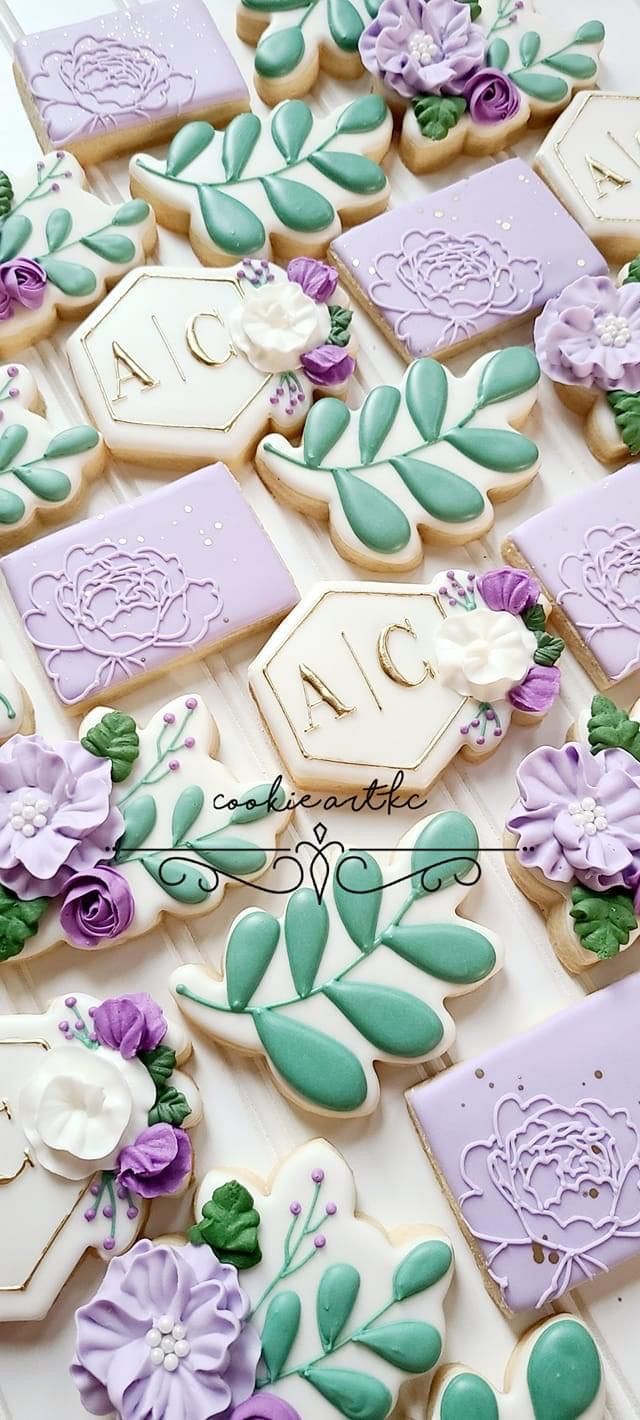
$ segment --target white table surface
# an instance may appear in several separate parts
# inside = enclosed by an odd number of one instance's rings
[[[384,1069],[382,1106],[376,1115],[360,1121],[326,1121],[324,1133],[344,1152],[356,1175],[361,1209],[389,1225],[428,1220],[449,1230],[456,1251],[457,1275],[448,1297],[445,1359],[476,1367],[498,1386],[515,1340],[533,1318],[524,1316],[509,1324],[490,1299],[470,1253],[422,1152],[405,1108],[403,1091],[426,1074],[423,1069]],[[494,981],[453,1005],[459,1036],[449,1059],[466,1058],[525,1029],[588,992],[638,968],[640,945],[578,980],[564,973],[547,940],[543,919],[511,883],[500,854],[485,854],[483,876],[469,900],[474,917],[501,933],[506,945],[506,966]],[[145,989],[167,1004],[169,972],[180,962],[203,960],[218,966],[230,918],[252,901],[249,888],[227,893],[222,909],[187,926],[176,923],[130,945],[91,956],[62,947],[26,966],[1,970],[0,1012],[44,1009],[51,996],[79,989],[102,995]],[[276,1092],[264,1063],[226,1052],[199,1037],[192,1067],[203,1095],[207,1119],[195,1135],[198,1177],[214,1165],[244,1166],[267,1174],[279,1156],[322,1131],[322,1122],[292,1107]],[[80,1420],[85,1413],[66,1371],[73,1351],[73,1309],[94,1293],[103,1265],[87,1257],[44,1322],[3,1327],[0,1339],[0,1420]],[[191,689],[205,696],[221,728],[221,755],[239,778],[269,778],[279,768],[246,686],[246,668],[259,643],[256,638],[124,697],[120,707],[144,719],[171,696]],[[543,727],[512,731],[496,757],[481,767],[453,766],[431,793],[431,810],[457,807],[474,817],[483,845],[499,845],[505,813],[513,799],[516,764],[536,744],[562,742],[566,728],[594,691],[586,673],[565,653],[562,694]],[[496,508],[496,523],[488,537],[461,550],[455,560],[478,570],[499,561],[499,544],[513,523],[605,475],[584,444],[579,421],[563,409],[547,385],[529,431],[542,448],[541,474],[524,495]],[[611,1417],[640,1415],[640,1259],[575,1292],[565,1305],[590,1324],[605,1356]],[[23,33],[119,7],[99,0],[0,0],[0,165],[16,170],[39,157],[38,145],[16,93],[11,70],[12,43]],[[301,590],[318,580],[357,575],[334,551],[326,529],[277,504],[250,466],[242,478],[244,490],[288,562]],[[640,0],[537,0],[542,14],[559,9],[576,25],[598,13],[608,26],[600,85],[630,93],[638,89]],[[74,424],[85,417],[66,362],[67,325],[25,356],[53,415]],[[40,731],[54,736],[69,724],[0,606],[2,656],[20,673],[34,701]],[[362,351],[351,400],[357,404],[373,384],[400,380],[403,364],[368,318],[358,310],[354,322]],[[79,518],[156,487],[161,480],[112,460],[83,503]],[[409,826],[412,815],[396,811],[390,826],[334,812],[330,827],[347,842],[392,845]],[[386,161],[395,205],[448,182],[447,172],[422,180],[407,172],[394,152]],[[89,170],[89,183],[99,195],[117,202],[128,195],[126,157]],[[154,1204],[148,1229],[153,1234],[174,1230],[189,1219],[189,1198]],[[234,0],[207,0],[249,78],[253,52],[234,37]],[[169,265],[197,264],[186,239],[161,230],[155,261]],[[366,81],[347,85],[323,78],[310,102],[320,112],[366,88]],[[451,561],[429,549],[424,566],[405,579],[422,580]],[[299,811],[285,841],[308,835],[316,816]],[[619,690],[618,703],[629,705],[640,693],[640,676]],[[534,134],[516,147],[519,154],[532,160],[538,140]],[[530,322],[509,336],[509,343],[530,340]],[[457,178],[473,170],[474,164],[460,160],[452,171]],[[452,361],[454,372],[464,371],[472,356]]]

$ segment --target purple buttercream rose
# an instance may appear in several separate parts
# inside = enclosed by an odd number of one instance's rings
[[[540,586],[527,572],[505,567],[481,575],[477,580],[477,591],[492,611],[506,611],[514,615],[519,615],[536,604],[540,597]]]
[[[634,393],[640,389],[640,284],[632,283],[618,287],[606,276],[583,276],[566,287],[558,297],[549,301],[535,323],[534,334],[536,354],[543,371],[555,382],[609,391],[618,390]]]
[[[609,749],[593,756],[585,745],[570,742],[559,749],[542,747],[529,754],[518,768],[517,779],[520,797],[506,824],[509,830],[518,836],[517,859],[527,867],[540,869],[546,880],[568,883],[575,879],[596,891],[636,883],[640,870],[640,763],[622,749]]]
[[[144,1129],[134,1144],[123,1147],[118,1159],[119,1181],[121,1186],[146,1198],[152,1198],[175,1193],[190,1175],[192,1167],[192,1147],[188,1134],[182,1129],[159,1123]]]
[[[285,1401],[276,1395],[264,1392],[258,1392],[233,1410],[229,1420],[301,1420],[300,1413]]]
[[[328,344],[323,344],[301,356],[301,366],[308,378],[314,383],[320,386],[332,386],[344,383],[351,377],[355,368],[355,360],[340,346]]]
[[[338,274],[336,270],[327,264],[308,257],[299,257],[290,261],[287,267],[287,275],[288,279],[300,285],[305,294],[317,302],[326,303],[330,301],[335,292],[338,281]]]
[[[167,1022],[160,1007],[147,992],[106,999],[95,1011],[93,1018],[94,1031],[101,1044],[120,1053],[124,1058],[131,1059],[140,1052],[153,1050],[161,1043],[168,1029]]]
[[[37,261],[24,257],[18,257],[0,264],[0,288],[12,302],[31,310],[39,308],[43,303],[47,278],[46,272]]]
[[[377,15],[361,35],[359,46],[362,62],[367,69],[406,100],[424,93],[436,94],[461,91],[470,74],[483,63],[486,39],[482,29],[471,21],[469,5],[455,0],[383,0]]]
[[[491,124],[504,122],[516,116],[521,106],[520,92],[510,78],[499,69],[488,68],[477,71],[466,83],[462,92],[467,102],[470,115],[473,121],[479,124]]]
[[[91,754],[75,741],[50,745],[38,734],[29,736],[15,735],[0,750],[0,882],[22,899],[57,896],[76,873],[93,869],[99,861],[110,858],[125,826],[120,810],[111,806],[111,761]]]
[[[111,940],[121,935],[132,922],[135,912],[135,901],[126,878],[115,869],[101,864],[90,871],[75,874],[66,885],[60,911],[60,922],[66,937],[76,946],[90,949],[101,944],[105,940]]]
[[[508,699],[516,710],[532,714],[546,713],[551,707],[560,692],[561,674],[558,666],[548,666],[535,664],[529,671],[524,680],[508,693]]]
[[[240,1286],[235,1267],[219,1262],[209,1247],[156,1245],[141,1239],[124,1257],[113,1259],[94,1298],[76,1312],[76,1350],[71,1372],[85,1408],[96,1416],[114,1412],[119,1420],[209,1420],[224,1419],[253,1393],[261,1345],[256,1329],[247,1321],[250,1301]],[[166,1316],[172,1319],[171,1333],[160,1333],[157,1322]]]

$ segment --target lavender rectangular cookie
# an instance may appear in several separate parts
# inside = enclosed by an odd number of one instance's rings
[[[553,617],[562,635],[599,688],[604,690],[640,668],[640,464],[633,464],[524,522],[512,532],[502,549],[507,562],[530,569],[554,604]]]
[[[153,142],[169,137],[187,119],[206,118],[219,125],[248,106],[248,89],[203,0],[153,0],[149,3],[23,37],[16,43],[14,70],[19,91],[43,149],[64,147],[82,161],[93,162],[135,146],[144,139]]]
[[[581,274],[597,275],[607,270],[601,255],[547,187],[524,162],[514,159],[494,166],[443,189],[427,194],[419,202],[400,206],[338,237],[330,250],[345,283],[377,320],[401,355],[408,360],[423,356],[442,356],[537,312],[548,300]]]
[[[636,974],[587,998],[528,1032],[411,1090],[407,1097],[416,1126],[474,1248],[486,1269],[488,1290],[508,1313],[539,1308],[640,1253],[640,1092],[637,1086],[637,1033],[640,1016],[640,977]]]
[[[230,640],[279,621],[298,601],[298,592],[284,564],[227,468],[220,462],[135,501],[44,538],[4,558],[3,571],[25,629],[62,704],[74,710],[112,698],[135,682],[159,674],[172,664],[211,653]]]

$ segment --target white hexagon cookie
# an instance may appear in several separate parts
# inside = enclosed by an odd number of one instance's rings
[[[562,116],[557,120],[538,152],[535,167],[594,242],[612,262],[624,262],[636,256],[640,247],[640,96],[601,92],[577,95]]]

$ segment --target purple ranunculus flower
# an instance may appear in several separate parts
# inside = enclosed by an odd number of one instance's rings
[[[360,53],[364,67],[407,100],[424,93],[437,94],[462,91],[470,74],[483,63],[486,40],[482,28],[471,21],[469,5],[455,0],[383,0],[377,15],[362,33],[359,44]]]
[[[106,865],[99,865],[91,870],[75,874],[66,885],[60,911],[60,922],[66,937],[77,947],[90,949],[119,936],[130,926],[135,913],[135,901],[126,878],[115,869]]]
[[[500,123],[513,118],[519,112],[521,105],[520,93],[517,87],[505,73],[499,69],[487,68],[479,70],[466,82],[462,92],[467,102],[471,119],[478,124],[491,124]]]
[[[261,1346],[257,1331],[247,1320],[250,1305],[233,1266],[220,1263],[209,1247],[157,1245],[142,1239],[121,1258],[112,1259],[95,1297],[76,1312],[76,1349],[71,1373],[86,1409],[96,1416],[115,1412],[119,1420],[216,1420],[226,1420],[235,1407],[252,1395]],[[172,1319],[170,1352],[156,1324],[159,1319],[166,1316]]]
[[[355,360],[340,346],[328,344],[323,344],[308,352],[301,354],[301,365],[304,372],[311,381],[319,386],[332,386],[344,383],[351,377],[355,368]]]
[[[301,1420],[299,1413],[286,1401],[274,1394],[263,1391],[259,1391],[233,1410],[229,1420]]]
[[[123,1187],[148,1199],[177,1192],[189,1177],[192,1169],[192,1146],[188,1135],[183,1129],[175,1128],[168,1124],[158,1123],[143,1130],[134,1144],[123,1147],[118,1159],[119,1183]]]
[[[121,814],[111,803],[111,761],[92,755],[75,741],[50,745],[38,734],[28,736],[14,735],[0,750],[0,882],[22,899],[57,896],[76,873],[93,869],[99,861],[110,858],[125,825]]]
[[[47,278],[46,272],[38,262],[26,257],[17,257],[0,264],[0,286],[11,301],[31,310],[39,308],[43,303]]]
[[[490,609],[494,611],[506,611],[514,615],[519,615],[536,604],[540,597],[540,588],[535,579],[525,572],[508,567],[504,567],[483,574],[478,577],[476,585],[479,594]]]
[[[555,382],[609,391],[618,390],[635,393],[640,389],[640,286],[633,282],[618,288],[608,276],[583,276],[566,287],[559,296],[547,302],[534,327],[535,351],[543,371]]]
[[[120,1053],[124,1058],[131,1059],[140,1052],[154,1050],[164,1038],[168,1029],[167,1022],[161,1008],[148,993],[143,992],[105,1000],[95,1011],[93,1018],[94,1030],[101,1044]]]
[[[299,257],[291,260],[287,267],[287,276],[289,280],[300,285],[305,294],[317,302],[326,303],[330,301],[335,292],[338,282],[338,274],[335,268],[313,258],[305,257]]]
[[[574,879],[598,891],[636,883],[640,870],[640,763],[622,749],[608,749],[594,756],[585,745],[571,742],[558,749],[542,746],[527,756],[519,767],[517,777],[520,798],[507,820],[507,828],[518,837],[517,854],[522,865],[539,869],[547,880],[569,883]]]
[[[532,714],[543,714],[549,710],[559,694],[562,674],[557,666],[547,666],[534,664],[522,682],[508,693],[508,698],[515,710]]]

